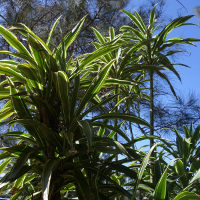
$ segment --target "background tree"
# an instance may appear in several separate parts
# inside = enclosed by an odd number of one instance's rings
[[[0,0],[1,12],[1,23],[7,27],[14,26],[20,23],[24,23],[40,36],[40,37],[46,41],[49,30],[53,23],[58,17],[62,15],[61,21],[60,30],[57,30],[54,39],[55,41],[59,41],[59,38],[67,33],[83,16],[87,15],[87,19],[82,32],[79,38],[71,47],[70,54],[91,51],[92,45],[90,46],[92,39],[94,39],[94,35],[90,27],[95,27],[103,33],[106,33],[107,28],[112,27],[116,28],[117,33],[119,27],[127,22],[127,18],[120,13],[120,10],[125,8],[129,6],[131,2],[130,0],[115,0],[117,1],[109,0],[108,1],[102,0],[93,0],[89,1],[85,0],[74,0],[70,1],[66,0],[63,1],[59,0],[16,0],[18,1],[10,0]],[[149,6],[145,9],[141,6],[139,9],[142,16],[147,19],[148,17],[147,13],[158,0],[151,0]],[[162,14],[162,9],[164,4],[164,0],[159,2],[157,13],[157,19],[159,19]],[[4,42],[1,46],[9,45]]]
[[[200,107],[197,95],[193,93],[181,94],[177,94],[177,99],[171,94],[169,90],[161,81],[157,76],[155,82],[154,111],[155,131],[155,135],[163,136],[171,139],[174,137],[171,133],[171,128],[175,128],[182,132],[182,125],[189,126],[192,122],[195,126],[199,124],[200,116]],[[138,114],[136,115],[140,116],[142,115],[145,119],[149,118],[149,111],[150,106],[148,100],[141,100],[139,105]],[[137,126],[141,132],[145,135],[149,135],[149,130],[143,127]]]
[[[14,26],[18,25],[19,23],[23,23],[27,25],[32,30],[38,34],[41,38],[45,40],[47,39],[50,28],[55,20],[60,16],[62,16],[61,20],[60,29],[55,32],[54,40],[58,42],[60,37],[66,34],[83,16],[87,15],[87,19],[82,32],[78,40],[70,48],[70,54],[91,51],[91,46],[89,45],[94,37],[91,26],[97,27],[106,30],[110,26],[120,26],[120,24],[124,23],[124,17],[120,16],[119,13],[120,9],[124,8],[129,2],[129,0],[118,0],[114,2],[110,0],[108,1],[100,0],[96,1],[76,0],[69,1],[51,0],[42,1],[38,0],[27,0],[29,1],[19,0],[15,1],[11,0],[5,0],[0,2],[0,5],[2,10],[1,19],[1,23],[7,27]],[[4,46],[5,42],[1,45]]]

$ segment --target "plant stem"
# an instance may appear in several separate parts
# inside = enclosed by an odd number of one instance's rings
[[[152,69],[150,72],[150,135],[153,136],[154,134],[154,89],[153,74],[154,76]],[[150,174],[151,174],[150,177],[150,182],[153,183],[154,183],[154,175],[153,177],[154,172],[154,168],[153,163],[151,163]],[[154,140],[152,137],[150,140],[150,149],[154,144]],[[155,154],[154,150],[153,149],[152,155],[154,158]]]
[[[154,90],[153,75],[154,75],[152,69],[150,72],[150,127],[151,125],[150,130],[150,135],[153,136],[154,134]],[[154,144],[154,139],[152,139],[154,138],[150,139],[150,149]]]

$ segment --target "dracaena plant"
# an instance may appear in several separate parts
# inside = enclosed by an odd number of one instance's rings
[[[126,25],[122,26],[120,30],[123,34],[124,46],[127,50],[125,58],[127,64],[123,67],[127,69],[124,71],[124,75],[129,76],[127,75],[132,74],[141,70],[141,74],[147,74],[149,80],[150,100],[150,110],[149,114],[150,118],[150,135],[154,136],[154,84],[155,74],[162,79],[166,81],[175,97],[176,95],[174,88],[167,76],[164,72],[166,70],[171,71],[180,81],[181,79],[179,73],[176,71],[175,66],[176,64],[171,62],[169,56],[170,56],[182,51],[178,50],[171,50],[175,46],[186,44],[193,45],[193,42],[197,42],[200,41],[199,39],[191,38],[181,39],[183,38],[168,38],[169,33],[176,28],[190,24],[186,22],[193,16],[188,16],[180,17],[175,19],[170,23],[165,26],[161,31],[158,30],[158,26],[156,26],[156,18],[155,11],[156,7],[154,7],[150,14],[148,24],[145,24],[142,18],[137,12],[136,10],[134,14],[124,10],[123,11],[130,19],[134,26]],[[156,181],[155,176],[151,172],[152,176],[150,178],[152,183],[156,186]],[[153,137],[150,141],[150,146],[153,146],[154,142]],[[154,151],[153,152],[153,156],[155,156]],[[153,166],[152,171],[153,173]]]
[[[143,99],[148,99],[148,96],[142,92],[142,89],[140,89],[140,85],[144,84],[143,75],[137,73],[134,77],[131,73],[131,75],[124,74],[125,66],[127,66],[129,63],[125,57],[126,49],[123,48],[123,43],[124,41],[122,35],[120,34],[117,35],[114,28],[110,26],[107,36],[102,35],[96,28],[92,28],[96,37],[96,41],[92,42],[96,49],[102,48],[106,43],[117,42],[120,46],[120,48],[108,53],[99,59],[100,65],[104,65],[114,59],[115,60],[105,83],[109,85],[104,91],[102,91],[104,95],[112,94],[117,95],[113,102],[114,106],[112,112],[132,113],[136,113],[138,106],[139,102]],[[129,128],[131,141],[134,137],[134,134],[131,123],[126,121],[122,122],[116,119],[114,125],[115,126],[124,126],[127,130],[127,123]],[[116,132],[114,133],[115,139],[119,139]],[[137,51],[137,48],[134,50]],[[112,85],[109,84],[112,83]]]
[[[62,195],[69,191],[75,191],[75,195],[80,199],[104,199],[122,195],[129,197],[131,196],[117,180],[115,176],[116,171],[120,173],[125,174],[132,179],[136,178],[136,174],[129,168],[122,164],[128,162],[136,157],[141,158],[128,144],[130,140],[119,127],[113,127],[112,120],[117,119],[126,120],[141,124],[148,126],[146,121],[133,115],[111,112],[104,107],[116,97],[112,95],[101,98],[100,91],[108,87],[106,80],[117,57],[112,59],[106,63],[98,65],[100,59],[107,54],[119,48],[119,44],[116,41],[108,43],[88,55],[68,58],[68,49],[70,45],[75,39],[80,31],[85,19],[84,17],[75,27],[74,29],[67,34],[56,48],[52,49],[51,40],[53,33],[60,19],[55,22],[50,32],[46,43],[42,40],[23,24],[19,27],[13,27],[10,30],[0,25],[0,34],[12,47],[13,51],[9,51],[1,50],[0,52],[15,58],[0,60],[0,74],[5,76],[5,80],[0,83],[0,97],[7,101],[0,111],[0,118],[3,124],[10,124],[11,130],[2,136],[15,140],[15,144],[10,147],[1,148],[2,152],[0,158],[5,159],[0,168],[3,175],[0,186],[2,190],[10,189],[10,193],[13,199],[17,199],[21,195],[26,197],[26,199],[61,199]],[[96,130],[103,128],[108,132],[116,132],[124,138],[124,146],[110,137],[99,135]],[[126,160],[113,162],[113,158],[119,154],[126,154]],[[24,132],[16,131],[12,131],[12,128],[16,124],[21,124],[25,130]],[[27,43],[23,44],[11,30],[18,31]],[[93,76],[92,71],[95,62],[98,69]],[[102,159],[102,153],[106,153],[107,159]],[[106,120],[111,123],[105,124],[101,121]],[[111,79],[109,85],[114,84]],[[5,168],[8,164],[11,168]]]
[[[160,200],[178,200],[185,199],[183,200],[192,199],[200,199],[198,188],[199,188],[199,169],[197,169],[192,172],[187,171],[184,167],[179,161],[181,161],[180,158],[173,159],[167,163],[165,159],[166,154],[162,151],[163,149],[167,150],[166,146],[170,146],[170,143],[164,139],[153,136],[154,139],[158,139],[163,142],[159,144],[155,144],[148,152],[141,152],[145,154],[145,155],[140,165],[136,162],[131,163],[132,168],[135,172],[136,169],[137,177],[133,180],[129,181],[124,185],[132,187],[132,195],[131,199],[134,200],[140,198],[146,197],[147,199]],[[159,178],[155,186],[149,181],[150,169],[152,164],[152,160],[156,163],[158,158],[151,157],[152,153],[156,146],[160,146],[159,158],[160,160],[159,167],[157,167],[157,172],[153,172],[158,174],[160,170]],[[186,181],[187,174],[190,176],[190,180],[186,183],[185,187],[180,187],[180,183],[182,180]],[[149,138],[142,136],[134,139],[135,143],[142,140],[146,140]],[[193,136],[193,141],[196,141],[197,137],[197,132],[199,132],[199,127],[195,130],[195,134],[191,132]],[[179,175],[178,178],[174,173],[174,167]],[[188,134],[190,129],[187,129]]]
[[[194,129],[192,123],[190,127],[183,126],[183,134],[179,133],[179,131],[175,129],[174,132],[176,135],[176,141],[164,146],[165,150],[172,156],[178,160],[174,163],[173,170],[174,176],[178,177],[177,178],[177,182],[172,185],[171,190],[172,191],[178,190],[183,191],[195,192],[195,193],[199,194],[199,183],[200,161],[199,155],[200,147],[199,149],[200,133],[200,126],[198,126]],[[176,189],[172,188],[175,187]]]
[[[137,12],[136,10],[134,14],[124,10],[123,11],[130,19],[133,24],[132,26],[128,25],[122,26],[120,30],[123,34],[124,46],[127,50],[126,57],[127,63],[129,62],[128,68],[126,64],[125,66],[124,75],[127,76],[131,73],[134,73],[141,70],[141,73],[145,73],[148,74],[150,83],[150,124],[151,126],[150,131],[150,135],[154,135],[154,77],[155,74],[162,79],[167,82],[173,94],[176,96],[173,86],[164,71],[168,70],[175,74],[178,79],[181,80],[180,76],[176,70],[174,65],[183,65],[181,64],[172,63],[169,57],[170,56],[182,51],[183,50],[177,50],[171,49],[175,46],[179,46],[185,44],[194,45],[193,42],[199,42],[199,39],[191,38],[181,39],[183,38],[168,38],[169,33],[175,29],[185,25],[192,25],[186,22],[193,16],[185,16],[177,18],[168,24],[162,29],[158,30],[159,26],[156,26],[156,18],[155,11],[156,7],[154,7],[150,14],[148,24],[145,24],[142,18]],[[155,140],[151,139],[150,142],[152,147]]]

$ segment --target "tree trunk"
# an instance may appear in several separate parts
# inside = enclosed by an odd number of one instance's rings
[[[114,122],[114,127],[117,127],[118,125],[118,121],[116,118]],[[115,95],[118,94],[118,90],[119,88],[120,87],[116,86],[115,91]],[[118,141],[118,134],[116,133],[114,137],[114,140]],[[116,99],[116,103],[115,101],[116,105],[119,101],[119,95]],[[115,161],[118,161],[118,155],[115,156]],[[118,111],[118,105],[115,109],[116,114]]]
[[[61,200],[61,196],[60,192],[62,183],[59,181],[60,182],[56,181],[58,174],[62,173],[61,172],[61,171],[56,172],[58,173],[54,172],[52,175],[50,187],[50,191],[49,200]]]
[[[52,195],[51,200],[61,200],[61,196],[60,191],[56,191],[58,192],[54,192],[56,193]]]
[[[117,127],[118,123],[118,121],[116,118],[114,122],[114,127]],[[118,137],[117,132],[114,137],[114,140],[117,141],[118,141]],[[116,95],[118,92],[118,86],[116,86],[115,93]],[[118,161],[118,155],[115,156],[115,161]],[[116,101],[116,105],[118,103],[119,99],[119,97],[117,97]],[[115,110],[116,114],[118,111],[118,105]],[[115,197],[114,200],[119,200],[119,198],[117,197]],[[116,175],[118,175],[117,171],[116,170]]]
[[[150,74],[150,136],[153,136],[154,134],[154,89],[153,76],[153,72],[151,69]],[[153,183],[154,183],[154,175],[153,177],[154,171],[154,166],[152,161],[151,163],[150,174],[153,174],[150,177],[150,182]],[[154,140],[152,137],[150,140],[150,149],[154,144]],[[152,155],[154,158],[155,154],[154,150],[153,149]]]
[[[129,128],[131,136],[131,141],[135,140],[134,139],[133,131],[132,126],[130,120],[129,123]]]
[[[150,130],[150,135],[153,136],[154,134],[154,92],[153,77],[153,71],[150,71],[150,127],[151,125]],[[150,139],[150,146],[151,148],[154,144],[154,139]]]

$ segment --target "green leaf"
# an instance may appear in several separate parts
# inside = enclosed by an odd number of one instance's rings
[[[93,27],[92,26],[92,30],[93,30],[96,37],[101,44],[105,44],[105,40],[102,34],[97,30]]]
[[[83,174],[80,170],[75,168],[74,173],[73,175],[75,179],[75,183],[76,191],[78,194],[79,199],[87,200],[90,199],[90,189],[87,181],[86,180],[86,179]]]
[[[113,27],[109,27],[109,31],[110,41],[114,40],[115,36],[115,29]]]
[[[151,194],[154,190],[150,187],[147,185],[143,184],[139,184],[138,188],[144,190],[148,192],[151,192]]]
[[[34,37],[30,35],[28,35],[28,40],[29,48],[34,59],[34,61],[36,64],[36,65],[31,63],[34,67],[35,68],[41,73],[39,73],[36,75],[40,77],[40,78],[44,76],[44,70],[46,70],[46,64],[44,59],[48,56],[47,55],[46,53],[46,57],[44,53],[46,51]]]
[[[21,24],[26,32],[28,33],[26,34],[30,34],[37,42],[38,40],[38,42],[45,51],[49,53],[48,54],[52,55],[52,53],[48,46],[47,46],[43,40],[33,33],[34,32],[30,30],[32,29],[29,29],[26,25],[22,24]]]
[[[6,167],[7,167],[10,162],[12,158],[9,158],[7,159],[0,164],[0,175]]]
[[[150,30],[153,30],[155,21],[155,11],[157,4],[156,4],[150,13],[149,21],[149,25],[150,27],[149,26]]]
[[[105,131],[105,130],[104,126],[100,126],[100,127],[97,133],[97,136],[102,137],[104,137]]]
[[[19,199],[19,198],[22,193],[26,188],[24,187],[20,189],[10,197],[10,200],[15,200]]]
[[[80,65],[78,69],[81,70],[85,67],[92,63],[95,59],[96,60],[101,57],[119,48],[119,46],[117,45],[113,45],[112,43],[107,45],[106,45],[98,49],[84,59],[83,60]]]
[[[173,38],[169,39],[163,43],[167,43],[165,44],[161,47],[161,50],[163,50],[167,47],[173,46],[175,44],[186,44],[196,46],[193,42],[199,42],[200,40],[200,39],[192,38],[184,38],[186,39],[178,38]]]
[[[93,121],[101,119],[120,119],[130,121],[134,123],[135,123],[147,126],[149,127],[150,126],[149,123],[142,119],[136,116],[130,114],[116,113],[109,113],[107,114],[98,115],[98,116],[92,118],[92,122]]]
[[[13,186],[13,188],[18,188],[22,186],[23,188],[23,183],[27,175],[28,174],[24,174],[24,175],[18,178],[15,182]]]
[[[51,179],[52,174],[54,165],[55,165],[55,161],[53,160],[48,160],[45,164],[44,169],[43,167],[42,180],[42,188],[43,198],[44,200],[48,200],[49,198],[50,185]]]
[[[0,110],[0,121],[4,120],[8,118],[13,115],[14,111],[13,107],[12,106],[11,101],[8,101]]]
[[[109,125],[105,123],[101,122],[93,122],[92,124],[95,126],[100,126],[102,131],[103,129],[104,131],[104,127],[105,128],[109,129],[117,133],[122,137],[128,142],[130,142],[130,140],[128,136],[121,130],[120,129],[120,128],[113,127],[112,125]],[[98,135],[101,137],[103,137],[103,134]]]
[[[189,184],[185,189],[184,187],[184,191],[189,189],[192,185],[193,184],[198,180],[200,179],[200,169],[199,169],[189,182]]]
[[[129,12],[125,10],[122,10],[122,12],[123,12],[132,20],[142,33],[143,34],[147,33],[146,32],[144,24],[142,22],[144,21],[141,22],[140,16],[138,19],[138,15],[137,17],[132,14]],[[136,12],[134,13],[137,15]]]
[[[115,58],[114,60],[111,60],[102,70],[99,75],[99,79],[97,79],[95,86],[92,91],[91,94],[95,94],[98,93],[103,85],[103,84],[107,77],[114,62],[115,62]]]
[[[92,43],[96,49],[98,49],[103,45],[97,42],[92,42]]]
[[[120,184],[120,180],[118,176],[114,174],[112,174],[111,177],[111,179],[115,181],[119,186]]]
[[[85,94],[81,100],[78,108],[76,112],[76,114],[79,114],[84,108],[91,98],[99,92],[104,83],[104,82],[106,79],[112,66],[115,61],[116,60],[113,60],[111,61],[105,66],[103,68],[100,72],[93,80]]]
[[[174,168],[175,166],[175,170],[177,174],[182,176],[182,174],[183,176],[185,172],[183,162],[181,160],[177,160],[175,163]]]
[[[119,29],[122,31],[126,31],[127,30],[133,33],[135,37],[135,34],[141,42],[142,41],[145,39],[142,33],[136,29],[128,25],[124,25]]]
[[[128,167],[123,165],[123,164],[115,162],[111,162],[113,163],[109,163],[110,170],[117,170],[115,171],[120,172],[124,174],[128,177],[133,178],[131,179],[136,179],[137,177],[137,176],[136,172],[131,169]]]
[[[70,70],[70,66],[74,63],[72,63],[73,59],[73,54],[67,62],[66,65],[66,71],[69,71]]]
[[[177,96],[175,91],[167,76],[165,74],[158,71],[155,72],[163,79],[167,82],[170,88],[170,89],[175,97],[177,98]]]
[[[58,58],[61,53],[62,50],[65,51],[63,50],[67,51],[68,47],[71,45],[78,35],[82,27],[85,20],[86,16],[82,18],[79,22],[73,29],[73,30],[64,37],[63,42],[60,43],[57,48],[56,55],[55,54],[56,58]],[[63,44],[64,44],[65,49],[62,48]]]
[[[11,65],[16,66],[20,63],[19,62],[14,60],[3,59],[1,60],[0,61],[0,65],[4,65],[13,66]]]
[[[194,193],[185,191],[185,192],[180,193],[172,200],[200,200],[200,196]]]
[[[4,54],[9,55],[14,57],[23,59],[27,61],[31,64],[33,64],[33,66],[37,66],[37,64],[33,59],[32,57],[25,55],[27,54],[19,53],[15,53],[8,51],[4,50],[0,50],[0,54]]]
[[[17,160],[14,164],[11,170],[9,170],[9,172],[5,175],[4,176],[1,181],[1,183],[6,183],[11,181],[12,182],[14,181],[26,173],[30,170],[30,167],[26,165],[26,163],[31,153],[32,152],[26,152],[24,151]]]
[[[9,68],[11,67],[5,67],[0,65],[0,73],[6,75],[11,75],[19,79],[19,80],[24,82],[25,80],[25,79],[21,74],[17,72],[17,69],[14,69],[16,70]]]
[[[34,179],[38,177],[38,175],[34,173],[33,174],[26,176],[24,180],[24,183],[29,183]]]
[[[173,65],[168,58],[164,55],[160,53],[158,54],[159,58],[159,63],[161,64],[168,69],[174,73],[181,82],[181,78],[179,74],[176,70]]]
[[[120,65],[119,73],[117,74],[121,74],[125,68],[126,67],[127,67],[132,60],[133,58],[133,54],[134,56],[136,52],[138,52],[143,48],[144,44],[141,42],[137,42],[139,43],[134,44],[126,54],[123,59]]]
[[[87,109],[81,116],[83,117],[89,113],[96,109],[100,110],[104,110],[104,107],[103,106],[110,102],[119,95],[113,95],[111,96],[110,96],[99,102],[94,101],[92,103],[94,102],[94,105]],[[106,83],[106,80],[105,81]]]
[[[166,169],[162,175],[159,181],[156,186],[154,195],[154,199],[157,200],[165,200],[166,195],[167,179],[167,169],[169,168],[166,168]]]
[[[188,179],[186,175],[186,171],[185,171],[183,162],[181,160],[177,160],[174,165],[176,173],[180,176],[180,179],[183,186],[184,187],[188,185]]]
[[[7,78],[10,84],[10,95],[12,95],[11,97],[13,108],[14,106],[15,111],[20,118],[31,118],[31,115],[23,99],[19,96],[13,96],[18,93],[18,91],[15,87],[14,84],[8,76]]]
[[[163,30],[158,34],[156,38],[156,42],[154,44],[153,50],[155,53],[156,49],[159,49],[161,45],[165,42],[166,37],[174,28],[179,27],[185,24],[183,23],[185,22],[191,18],[192,17],[194,16],[190,15],[188,16],[186,16],[177,18],[163,28]]]
[[[196,144],[197,142],[200,138],[200,125],[198,125],[195,130],[191,139],[191,146],[194,150],[196,148]]]
[[[54,23],[50,31],[46,44],[48,47],[50,44],[50,42],[52,38],[54,32],[60,20],[61,16],[59,17],[58,17],[56,21]]]
[[[116,148],[119,149],[120,152],[128,156],[129,156],[128,152],[127,151],[123,145],[117,141],[114,141]]]
[[[93,134],[93,130],[91,125],[89,121],[87,120],[83,120],[85,121],[81,121],[79,122],[82,128],[83,134],[87,139],[88,143],[89,148],[90,147],[92,146]]]
[[[144,158],[142,164],[142,165],[139,171],[137,179],[135,186],[133,190],[133,194],[131,200],[135,200],[136,197],[136,193],[141,180],[144,173],[146,167],[149,161],[151,153],[152,153],[154,149],[157,145],[158,144],[154,144],[154,146],[152,146],[150,150]]]
[[[30,135],[31,135],[39,142],[43,143],[43,145],[46,143],[51,145],[51,148],[55,148],[55,146],[59,148],[60,146],[61,148],[61,143],[60,136],[44,123],[41,123],[41,122],[37,120],[27,119],[18,119],[20,120],[16,120],[16,122],[22,125],[28,130]]]
[[[32,67],[32,65],[25,63],[21,63],[23,64],[19,64],[17,67],[21,72],[22,75],[27,78],[32,80],[39,81],[38,77],[38,73],[36,69]]]
[[[70,103],[69,84],[69,80],[66,73],[63,71],[59,71],[55,73],[56,81],[56,88],[58,95],[59,95],[62,107],[62,111],[64,115],[64,119],[67,125],[70,121]]]
[[[143,29],[143,31],[144,29],[146,33],[146,27],[144,22],[142,18],[136,10],[135,11],[134,13],[136,17],[140,23]]]
[[[15,49],[21,53],[26,54],[24,55],[30,56],[30,54],[23,44],[19,41],[17,37],[10,31],[1,25],[0,26],[0,33],[5,40]]]
[[[24,141],[31,142],[29,143],[35,144],[35,140],[34,139],[30,134],[17,131],[13,131],[15,132],[8,132],[1,135],[1,137],[7,136],[5,137],[11,137],[12,140],[12,138],[16,139],[20,139]]]
[[[8,88],[2,88],[1,86],[0,91],[0,97],[9,97],[10,93],[10,89]]]
[[[10,152],[2,152],[4,153],[0,153],[0,160],[8,159],[10,156]]]
[[[71,115],[71,119],[74,114],[76,108],[76,104],[78,99],[79,90],[80,86],[80,77],[78,76],[76,76],[74,82],[74,89],[71,96],[71,110],[70,117]]]

